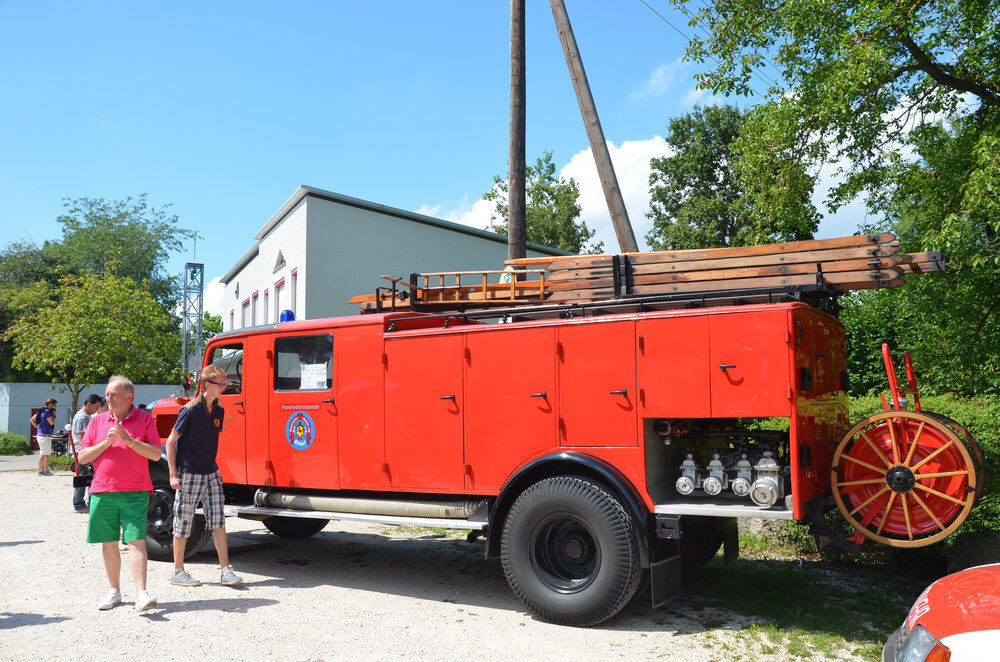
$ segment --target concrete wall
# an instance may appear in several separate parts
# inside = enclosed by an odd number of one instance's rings
[[[0,383],[0,432],[12,432],[30,437],[30,426],[28,422],[32,409],[40,408],[48,397],[57,399],[57,414],[55,423],[57,431],[70,422],[75,412],[70,412],[71,398],[64,385],[60,393],[60,385],[32,383]],[[136,385],[135,404],[149,403],[162,398],[184,394],[179,385]],[[94,393],[103,396],[106,385],[101,384],[82,390],[79,405],[89,394]]]
[[[260,241],[257,254],[224,288],[224,299],[226,307],[223,317],[223,326],[226,331],[252,325],[254,305],[257,310],[257,326],[277,322],[276,310],[293,309],[297,317],[304,318],[304,297],[301,285],[306,266],[306,248],[307,198],[299,203],[279,224]],[[251,298],[245,325],[242,321],[242,305],[247,298]],[[291,298],[293,279],[297,281],[297,300],[293,302]],[[279,252],[284,259],[284,265],[276,265]],[[274,286],[283,279],[284,283],[279,289]],[[256,301],[252,298],[255,291],[258,295]],[[293,270],[298,272],[293,278]],[[231,316],[234,324],[230,324]]]
[[[353,295],[373,293],[376,287],[391,284],[380,275],[406,278],[412,272],[495,270],[503,269],[508,250],[505,237],[498,241],[445,228],[316,197],[307,197],[308,223],[306,235],[308,278],[300,271],[300,283],[306,283],[307,314],[310,319],[326,317],[358,314],[358,305],[346,303]],[[528,256],[541,256],[538,252],[528,250]]]

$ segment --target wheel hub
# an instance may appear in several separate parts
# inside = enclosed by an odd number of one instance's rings
[[[903,493],[908,492],[913,489],[916,481],[913,473],[909,468],[902,466],[894,466],[886,473],[886,483],[890,489],[898,493]]]

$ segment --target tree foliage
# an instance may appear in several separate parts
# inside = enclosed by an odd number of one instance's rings
[[[746,245],[811,238],[817,223],[815,211],[801,199],[797,207],[784,210],[779,223],[747,207],[743,187],[734,169],[733,146],[740,134],[743,113],[735,105],[696,107],[692,112],[670,121],[666,141],[673,154],[651,160],[650,186],[651,202],[648,214],[654,225],[645,238],[652,250],[687,249]]]
[[[1000,0],[945,0],[886,3],[875,0],[804,0],[774,4],[760,0],[706,0],[691,16],[691,23],[708,34],[690,41],[686,56],[701,63],[711,58],[717,65],[700,76],[700,84],[719,93],[753,94],[761,78],[777,70],[786,85],[772,85],[765,94],[765,101],[750,113],[736,146],[741,179],[755,184],[747,189],[749,207],[776,217],[782,208],[812,188],[814,177],[797,177],[787,166],[796,161],[817,168],[825,164],[838,164],[839,179],[827,202],[833,209],[861,195],[875,214],[885,213],[895,202],[895,184],[908,166],[914,128],[946,118],[971,120],[972,140],[977,157],[964,174],[963,192],[956,207],[934,221],[933,231],[924,236],[924,246],[946,246],[962,237],[971,222],[990,242],[973,259],[997,263],[996,238],[1000,216],[980,213],[995,207],[1000,170],[996,155],[1000,81]],[[685,12],[683,0],[671,0]]]
[[[167,213],[168,205],[159,208],[148,205],[145,193],[135,198],[129,197],[124,200],[111,200],[84,197],[64,200],[65,213],[56,219],[62,226],[62,240],[45,245],[56,256],[59,262],[66,265],[74,272],[110,273],[139,282],[148,281],[148,291],[168,310],[173,310],[178,300],[177,278],[166,272],[166,264],[171,253],[182,250],[183,240],[192,233],[178,226],[178,217]]]
[[[12,242],[0,251],[0,338],[0,380],[32,381],[48,377],[32,369],[30,363],[14,364],[15,349],[3,333],[19,320],[29,318],[40,311],[51,309],[52,297],[66,276],[90,274],[107,274],[141,283],[160,305],[162,312],[176,322],[176,304],[178,300],[176,278],[167,273],[166,264],[171,254],[181,248],[183,238],[192,233],[178,226],[178,217],[168,215],[165,208],[150,207],[144,195],[117,201],[94,198],[64,199],[65,213],[57,218],[62,227],[62,239],[45,241],[41,246],[25,241]]]
[[[584,222],[576,222],[582,209],[578,203],[579,189],[575,180],[557,177],[551,150],[537,158],[535,165],[526,165],[525,181],[526,213],[526,237],[529,242],[561,249],[573,253],[600,253],[603,248],[603,242],[591,242],[596,231],[590,230]],[[495,232],[506,235],[509,220],[508,191],[508,181],[495,174],[493,187],[481,197],[485,200],[494,202],[502,220],[492,227]]]
[[[15,345],[14,366],[42,371],[55,383],[63,382],[72,395],[72,411],[76,411],[79,392],[92,384],[104,381],[112,374],[123,374],[137,381],[165,380],[176,363],[179,341],[175,325],[159,303],[144,286],[138,286],[131,278],[86,272],[81,275],[67,275],[61,279],[56,290],[48,294],[49,305],[20,319],[5,334]]]
[[[687,58],[715,64],[700,76],[700,84],[719,93],[754,94],[764,76],[779,79],[764,92],[762,103],[749,111],[733,148],[735,169],[749,208],[766,217],[781,218],[783,209],[796,206],[811,190],[820,167],[834,172],[835,183],[826,202],[832,210],[860,197],[879,227],[897,233],[904,251],[946,250],[950,273],[911,278],[897,291],[859,292],[844,298],[843,317],[851,344],[851,371],[856,393],[885,387],[878,350],[883,339],[898,349],[910,349],[928,390],[1000,394],[1000,339],[994,330],[1000,305],[1000,198],[1000,0],[945,0],[887,3],[875,0],[771,2],[759,0],[707,0],[691,12],[681,0],[673,0],[707,36],[689,42]],[[791,163],[808,166],[808,176],[795,175]]]

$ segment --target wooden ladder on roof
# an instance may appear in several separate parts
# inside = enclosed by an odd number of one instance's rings
[[[831,297],[847,291],[901,286],[907,274],[941,272],[947,268],[941,252],[899,253],[899,243],[891,232],[846,237],[741,247],[580,256],[535,257],[505,261],[511,267],[522,267],[523,281],[511,277],[508,282],[496,282],[511,271],[480,271],[413,273],[407,282],[388,278],[394,286],[379,288],[374,295],[354,296],[349,302],[361,305],[362,312],[407,309],[443,310],[558,303],[567,303],[668,295],[717,295],[727,293],[779,291],[817,292]]]

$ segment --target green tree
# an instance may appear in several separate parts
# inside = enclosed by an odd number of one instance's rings
[[[740,135],[742,112],[734,105],[696,107],[691,113],[670,120],[666,141],[672,153],[667,156],[652,159],[650,178],[651,208],[647,215],[654,223],[645,238],[652,250],[666,250],[732,246],[810,239],[817,226],[816,212],[801,198],[796,209],[783,210],[781,223],[770,222],[766,217],[759,218],[745,205],[744,192],[734,169],[733,145]],[[801,177],[804,169],[799,164],[797,171]]]
[[[1000,184],[998,113],[1000,99],[1000,0],[946,0],[888,3],[877,0],[806,0],[784,4],[757,0],[707,0],[692,14],[682,0],[672,0],[706,36],[690,41],[686,58],[701,62],[712,59],[714,66],[699,76],[699,84],[718,93],[752,94],[772,63],[783,82],[767,89],[764,102],[749,113],[734,149],[741,182],[745,183],[748,207],[764,217],[780,218],[782,209],[800,200],[812,187],[814,177],[797,175],[790,165],[799,161],[815,170],[825,164],[840,164],[837,182],[826,202],[834,209],[861,195],[874,213],[881,214],[896,203],[895,189],[900,177],[908,170],[915,129],[945,117],[969,121],[971,143],[977,156],[963,175],[965,194],[957,200],[958,206],[932,221],[922,240],[925,246],[946,246],[972,231],[988,240],[970,259],[997,262],[997,234],[1000,229],[1000,214],[980,213],[997,207],[995,192]]]
[[[76,411],[80,392],[94,383],[101,382],[113,374],[124,374],[137,381],[163,380],[179,362],[179,341],[174,324],[157,300],[147,291],[146,284],[139,286],[130,278],[87,272],[80,275],[69,275],[62,278],[56,291],[51,294],[51,306],[21,318],[5,334],[15,345],[14,366],[42,371],[55,383],[63,383],[71,394],[71,410]]]
[[[992,251],[982,230],[988,222],[977,216],[989,213],[989,201],[977,212],[970,206],[950,222],[966,226],[951,239],[948,272],[909,278],[906,286],[895,290],[859,292],[844,298],[842,315],[852,349],[849,355],[854,395],[886,389],[879,348],[883,340],[895,348],[910,350],[927,392],[967,394],[1000,394],[1000,275],[991,261],[984,259]],[[902,170],[890,195],[883,227],[895,229],[904,250],[918,251],[927,234],[963,204],[971,190],[964,180],[982,156],[976,148],[978,129],[970,118],[960,118],[953,122],[927,125],[915,132],[912,141],[918,159]]]
[[[64,199],[65,213],[56,219],[62,226],[62,241],[45,245],[49,251],[55,254],[60,263],[66,265],[74,272],[112,273],[117,276],[131,278],[137,283],[148,281],[148,291],[169,311],[173,311],[179,298],[176,277],[167,273],[166,264],[171,254],[182,249],[184,239],[190,236],[191,232],[180,227],[178,217],[167,213],[168,205],[159,208],[148,205],[145,193],[135,198],[129,197],[124,200],[106,200],[102,198],[90,198]]]
[[[573,253],[600,253],[603,249],[603,242],[592,242],[595,231],[589,229],[584,222],[575,222],[582,210],[578,203],[579,189],[575,180],[557,177],[551,150],[537,158],[535,165],[527,165],[525,179],[526,209],[526,235],[529,242],[557,248]],[[506,180],[495,174],[493,180],[495,185],[481,198],[495,203],[502,220],[492,226],[495,232],[506,235],[509,216],[509,208],[507,203],[508,185]]]
[[[211,314],[206,311],[203,318],[203,336],[206,341],[211,338],[223,332],[223,325],[221,316]]]

